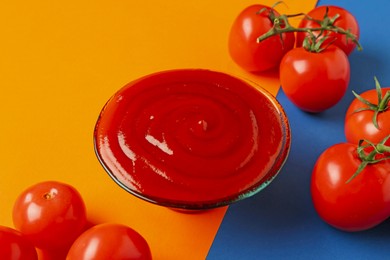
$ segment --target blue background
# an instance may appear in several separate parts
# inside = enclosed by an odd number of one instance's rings
[[[390,30],[387,26],[389,13],[390,2],[383,0],[364,1],[342,0],[337,0],[318,1],[317,5],[336,5],[344,8],[351,12],[357,19],[361,30],[360,41],[363,47],[363,51],[355,51],[350,55],[351,73],[351,79],[348,91],[342,101],[333,108],[322,113],[314,115],[305,113],[294,107],[286,98],[281,90],[277,97],[288,115],[292,131],[292,145],[289,157],[279,176],[263,191],[253,197],[230,206],[223,221],[208,255],[208,259],[347,259],[390,259],[390,219],[375,228],[367,231],[351,233],[340,231],[329,226],[320,219],[313,208],[310,192],[310,184],[311,172],[317,158],[328,146],[345,141],[344,130],[344,116],[347,108],[353,98],[351,91],[354,90],[359,93],[374,88],[374,75],[378,78],[383,87],[390,86],[390,36],[386,32]]]

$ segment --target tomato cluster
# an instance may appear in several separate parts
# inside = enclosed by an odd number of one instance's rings
[[[280,81],[283,90],[291,102],[304,111],[316,113],[323,111],[337,104],[345,94],[350,80],[350,67],[348,56],[358,46],[359,27],[355,17],[345,9],[335,6],[324,6],[316,7],[303,17],[297,29],[289,24],[288,18],[296,15],[280,15],[274,8],[257,4],[244,9],[237,17],[233,23],[229,36],[228,45],[229,52],[233,60],[242,68],[251,72],[262,72],[272,69],[279,69]]]
[[[311,182],[311,193],[314,206],[320,217],[329,224],[339,229],[347,231],[362,231],[376,226],[390,217],[390,106],[390,88],[381,88],[376,79],[376,89],[366,91],[360,95],[354,93],[356,97],[350,105],[346,113],[344,128],[347,142],[333,145],[324,151],[319,157],[314,167]]]
[[[289,100],[303,111],[315,113],[323,111],[336,105],[346,93],[350,78],[350,67],[348,55],[357,47],[361,49],[359,42],[360,32],[358,23],[354,16],[345,9],[335,6],[324,6],[316,7],[307,14],[281,15],[273,8],[261,5],[252,5],[241,12],[234,22],[229,35],[229,52],[232,58],[239,66],[248,71],[259,73],[272,69],[279,69],[279,76],[282,89]],[[320,217],[330,225],[345,231],[359,231],[371,228],[381,223],[390,216],[390,87],[382,88],[375,77],[376,88],[360,94],[353,92],[355,98],[346,112],[344,125],[346,142],[333,145],[324,151],[319,157],[312,171],[311,184],[311,193],[314,206]],[[289,17],[303,16],[297,28],[290,25]]]
[[[73,186],[58,181],[46,181],[34,185],[28,188],[19,195],[15,202],[12,216],[15,228],[0,227],[0,255],[6,259],[38,259],[38,250],[44,259],[66,260],[79,259],[112,259],[113,256],[117,259],[151,259],[151,252],[147,242],[138,232],[125,225],[113,223],[104,223],[89,227],[87,221],[85,204],[80,194]]]

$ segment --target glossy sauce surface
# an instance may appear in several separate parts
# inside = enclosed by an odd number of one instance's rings
[[[110,175],[118,184],[135,195],[152,202],[167,206],[197,208],[218,204],[224,205],[257,191],[264,181],[269,181],[278,171],[287,156],[290,139],[287,119],[277,102],[267,93],[263,93],[246,82],[222,73],[205,70],[174,70],[149,75],[130,83],[118,91],[107,103],[101,113],[95,128],[95,148],[99,159]]]

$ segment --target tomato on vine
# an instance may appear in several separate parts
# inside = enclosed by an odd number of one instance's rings
[[[326,36],[327,38],[323,45],[333,44],[340,48],[348,55],[358,46],[360,48],[358,41],[360,35],[360,31],[358,23],[355,17],[350,12],[343,8],[336,6],[320,6],[313,9],[308,13],[305,16],[301,21],[298,28],[312,28],[311,32],[316,36]],[[297,31],[296,42],[296,47],[303,47],[305,39],[310,39],[310,34],[306,31]],[[318,29],[321,27],[324,29],[318,30],[312,30],[314,29]],[[350,33],[340,33],[340,31],[346,32]]]
[[[376,88],[366,91],[359,95],[353,91],[355,98],[350,104],[346,113],[344,130],[347,141],[353,143],[358,143],[360,139],[367,139],[374,143],[378,142],[390,134],[390,87],[382,88],[376,77],[375,78],[375,84]],[[390,141],[388,141],[387,145],[390,145]]]
[[[315,20],[319,25],[317,28],[305,27],[294,28],[289,22],[289,18],[304,14],[288,15],[281,15],[275,18],[275,26],[266,33],[258,37],[259,42],[265,41],[270,37],[291,32],[301,33],[307,35],[301,47],[294,48],[286,53],[280,63],[279,75],[282,88],[288,99],[299,108],[305,111],[314,113],[321,112],[332,107],[338,103],[344,95],[348,86],[350,78],[350,66],[348,57],[342,49],[333,44],[335,42],[331,36],[335,33],[342,36],[356,44],[360,47],[356,36],[349,30],[345,30],[335,25],[338,15],[330,19],[327,12],[321,20]],[[276,26],[281,23],[284,26]]]
[[[318,214],[325,222],[334,227],[346,231],[360,231],[369,229],[381,223],[390,216],[390,147],[384,144],[390,136],[377,144],[369,143],[366,145],[362,145],[362,141],[358,144],[346,143],[342,143],[331,146],[322,153],[315,164],[312,174],[311,183],[311,193],[314,206]]]
[[[321,112],[337,104],[344,95],[348,87],[350,76],[350,66],[348,58],[342,50],[333,46],[331,46],[319,52],[310,52],[302,47],[293,49],[286,54],[282,60],[280,66],[280,81],[282,89],[289,100],[299,108],[305,111],[314,113]]]
[[[19,195],[15,202],[12,215],[15,228],[18,230],[38,248],[49,249],[62,249],[70,246],[73,241],[82,233],[86,224],[86,209],[82,198],[78,191],[73,187],[64,183],[53,181],[47,181],[38,183],[28,188]]]
[[[261,42],[257,42],[257,38],[273,28],[275,19],[279,14],[276,10],[270,7],[258,4],[245,8],[237,17],[234,21],[231,28],[228,40],[228,47],[229,53],[234,62],[244,69],[251,72],[259,72],[277,68],[281,60],[285,53],[294,47],[295,41],[295,37],[294,33],[283,33],[276,36],[270,37],[266,40]]]

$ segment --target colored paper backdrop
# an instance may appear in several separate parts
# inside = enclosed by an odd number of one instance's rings
[[[351,79],[348,91],[343,100],[335,107],[323,113],[314,115],[305,113],[299,110],[288,101],[282,91],[278,93],[277,97],[285,109],[291,123],[292,135],[292,145],[290,155],[283,169],[280,174],[269,187],[254,197],[237,204],[230,206],[224,218],[208,255],[208,259],[368,259],[388,259],[390,252],[390,221],[386,221],[374,229],[356,233],[348,233],[337,230],[324,223],[317,215],[312,204],[310,192],[310,183],[311,171],[318,156],[328,147],[336,143],[345,142],[343,121],[345,112],[353,97],[351,91],[361,92],[375,87],[373,79],[376,75],[383,86],[390,86],[389,62],[390,54],[384,47],[390,45],[390,37],[383,33],[384,27],[381,21],[386,16],[390,6],[388,1],[373,1],[369,3],[361,1],[341,0],[320,0],[317,5],[338,5],[350,11],[358,19],[361,30],[361,43],[364,47],[362,52],[355,51],[350,55],[351,73]]]
[[[99,164],[93,151],[92,132],[100,109],[112,94],[126,83],[143,75],[166,69],[181,68],[206,68],[254,79],[275,95],[279,86],[275,73],[259,76],[245,73],[232,62],[227,53],[227,35],[232,21],[243,8],[260,1],[209,1],[205,0],[189,1],[124,1],[78,1],[74,0],[60,1],[11,1],[6,0],[0,2],[0,83],[1,91],[0,114],[1,121],[0,134],[0,201],[0,225],[12,226],[11,214],[13,203],[17,195],[27,187],[40,181],[51,180],[62,181],[73,185],[80,191],[86,202],[89,218],[92,223],[115,222],[127,224],[141,233],[149,242],[155,259],[205,259],[226,209],[222,208],[197,214],[185,214],[148,204],[133,197],[114,184]],[[287,1],[278,8],[282,12],[304,12],[314,6],[314,0]],[[275,1],[263,0],[263,4],[272,5]]]

